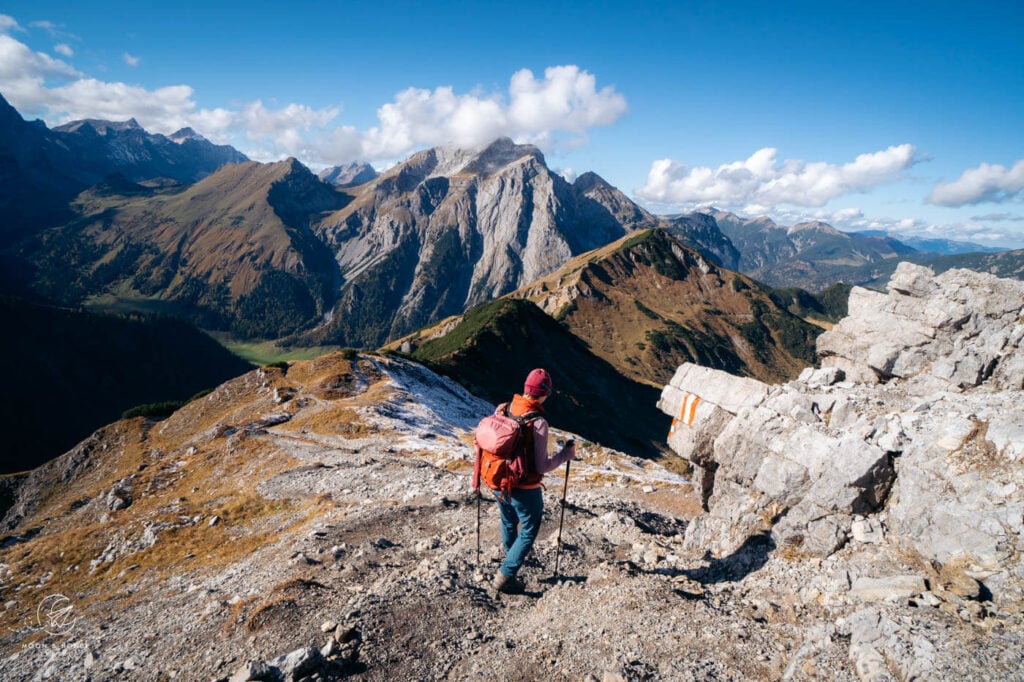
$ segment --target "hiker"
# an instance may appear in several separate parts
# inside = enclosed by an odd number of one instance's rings
[[[516,394],[508,408],[508,414],[517,417],[525,415],[531,427],[527,433],[526,453],[526,468],[522,476],[505,495],[502,490],[492,489],[498,503],[501,515],[503,545],[506,555],[492,585],[497,592],[510,593],[523,592],[524,584],[516,576],[532,548],[539,531],[543,510],[542,479],[544,474],[553,470],[574,457],[575,453],[573,441],[568,442],[555,456],[548,456],[548,424],[543,415],[543,404],[550,395],[552,388],[551,376],[542,368],[532,370],[526,379],[522,395]],[[479,492],[479,481],[473,481]]]

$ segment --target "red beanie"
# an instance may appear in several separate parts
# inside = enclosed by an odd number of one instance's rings
[[[552,381],[549,374],[543,369],[539,368],[530,372],[525,382],[524,389],[524,393],[536,397],[541,397],[546,396],[552,391]]]

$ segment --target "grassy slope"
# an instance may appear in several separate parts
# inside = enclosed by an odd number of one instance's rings
[[[533,367],[544,367],[552,374],[556,392],[546,405],[550,423],[608,446],[641,456],[657,456],[670,422],[656,407],[659,389],[625,377],[609,363],[593,354],[582,341],[530,302],[514,299],[500,299],[471,310],[449,334],[421,345],[412,355],[415,359],[461,383],[474,393],[494,403],[508,400],[513,393],[522,391],[523,380]]]
[[[789,380],[814,361],[814,340],[820,331],[775,303],[766,289],[747,277],[713,266],[660,230],[641,232],[575,259],[557,272],[512,294],[538,303],[589,346],[592,351],[632,378],[659,386],[668,382],[678,365],[687,361],[767,381]]]

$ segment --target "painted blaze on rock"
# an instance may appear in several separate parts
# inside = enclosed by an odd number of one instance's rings
[[[734,552],[754,533],[769,531],[775,544],[807,555],[828,556],[852,539],[854,520],[865,519],[877,530],[870,541],[895,543],[937,563],[966,562],[990,584],[1019,584],[1024,577],[1020,559],[1024,529],[1024,351],[1024,283],[964,270],[950,271],[937,277],[929,269],[905,263],[898,267],[885,294],[855,288],[851,294],[850,315],[817,341],[823,368],[807,368],[795,382],[774,386],[689,364],[681,366],[664,390],[658,407],[675,419],[668,441],[674,451],[694,464],[695,483],[707,511],[687,527],[686,544],[722,556]]]

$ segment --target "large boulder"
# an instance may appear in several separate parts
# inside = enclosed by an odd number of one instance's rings
[[[982,580],[991,592],[1019,599],[1024,581],[1024,322],[1024,283],[965,270],[950,271],[937,277],[927,268],[901,263],[884,294],[856,288],[851,292],[850,315],[818,339],[822,368],[807,368],[798,380],[777,387],[692,365],[682,365],[663,392],[659,406],[675,419],[668,445],[694,465],[707,510],[687,527],[686,544],[722,556],[736,552],[753,535],[769,531],[775,544],[792,553],[827,557],[849,542],[883,543],[920,559],[933,568],[952,566],[969,580]]]
[[[818,338],[817,347],[822,366],[842,369],[850,379],[863,382],[885,381],[893,377],[908,378],[926,373],[961,388],[975,387],[990,379],[996,388],[1024,389],[1024,358],[1012,351],[1020,347],[1024,332],[1021,317],[1024,283],[966,270],[950,270],[936,278],[929,268],[901,262],[888,285],[888,295],[856,287],[850,292],[848,317]]]

